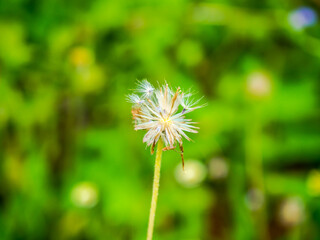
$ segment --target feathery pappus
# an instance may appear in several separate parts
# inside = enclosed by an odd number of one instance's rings
[[[197,133],[198,127],[193,125],[197,123],[185,118],[186,114],[204,106],[205,105],[196,105],[200,102],[201,98],[197,100],[192,100],[192,93],[183,93],[179,87],[174,91],[166,84],[157,89],[146,80],[138,81],[138,88],[135,90],[136,94],[131,94],[127,96],[127,100],[133,104],[132,111],[135,130],[148,130],[143,139],[147,146],[151,146],[151,153],[153,154],[156,143],[157,143],[161,137],[165,145],[163,151],[175,149],[175,143],[178,142],[181,153],[182,161],[184,167],[183,148],[183,137],[189,141],[191,140],[186,134],[185,132]]]

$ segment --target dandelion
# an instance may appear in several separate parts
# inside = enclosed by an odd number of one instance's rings
[[[166,84],[158,89],[157,90],[146,80],[138,83],[138,88],[136,91],[142,94],[142,96],[138,96],[137,94],[132,94],[128,95],[127,100],[133,104],[132,112],[135,125],[134,130],[148,130],[143,139],[147,146],[151,146],[151,153],[153,153],[155,145],[160,139],[164,141],[166,147],[161,150],[170,150],[175,149],[175,143],[179,143],[183,161],[183,137],[189,141],[191,140],[186,134],[185,132],[197,133],[198,127],[194,126],[195,122],[190,119],[185,119],[185,114],[186,114],[204,106],[196,106],[200,100],[195,101],[191,99],[192,94],[190,93],[185,94],[179,89],[179,86],[175,92]]]
[[[197,105],[201,99],[197,100],[192,100],[192,93],[183,93],[179,87],[174,91],[166,84],[156,89],[146,80],[141,80],[138,84],[136,91],[137,94],[131,94],[127,96],[127,100],[133,104],[132,111],[135,130],[147,130],[147,132],[144,136],[143,141],[147,146],[151,146],[151,154],[154,154],[154,149],[157,143],[157,150],[153,186],[153,192],[150,212],[148,229],[147,240],[151,240],[152,238],[154,222],[157,200],[159,185],[162,151],[173,150],[176,148],[176,142],[179,146],[182,161],[182,165],[184,168],[183,143],[183,137],[189,141],[192,140],[187,136],[186,132],[196,133],[198,128],[192,120],[185,117],[186,114],[204,106],[205,105]]]

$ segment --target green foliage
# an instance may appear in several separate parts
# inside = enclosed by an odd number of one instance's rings
[[[307,4],[319,13],[318,2],[276,1],[246,1],[234,0],[209,2],[180,0],[174,1],[83,0],[79,1],[50,0],[46,1],[17,0],[0,2],[0,181],[0,239],[128,239],[139,240],[145,238],[151,197],[154,158],[142,142],[143,132],[133,130],[129,104],[124,98],[135,86],[136,79],[146,78],[154,84],[167,82],[172,86],[196,92],[209,105],[191,114],[192,119],[199,123],[199,135],[190,135],[194,142],[184,142],[186,163],[191,159],[206,167],[205,180],[191,186],[188,181],[197,181],[198,175],[180,179],[175,170],[181,166],[180,154],[173,151],[164,152],[154,239],[171,240],[224,239],[320,239],[320,197],[319,61],[320,53],[319,24],[298,29],[288,20],[295,9]]]

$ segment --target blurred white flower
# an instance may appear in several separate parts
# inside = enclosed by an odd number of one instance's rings
[[[189,160],[185,162],[185,166],[184,170],[178,165],[175,170],[175,177],[177,181],[178,182],[185,187],[191,188],[194,187],[198,186],[205,178],[207,174],[207,169],[205,165],[201,162],[196,160]]]
[[[247,89],[250,95],[252,95],[256,97],[264,97],[270,95],[272,89],[271,80],[269,76],[266,73],[258,71],[257,72],[253,72],[248,76],[247,81]]]
[[[98,192],[97,188],[93,183],[87,182],[83,182],[78,184],[72,189],[71,195],[71,199],[74,204],[79,207],[88,208],[94,207],[97,204],[98,200]]]
[[[229,167],[225,159],[221,158],[214,158],[209,161],[209,177],[212,179],[220,179],[224,178],[228,175],[229,169]]]
[[[292,197],[287,199],[282,203],[282,204],[280,208],[279,215],[279,219],[281,223],[285,226],[289,227],[293,227],[301,223],[304,219],[304,205],[302,201],[299,197]]]
[[[245,201],[249,209],[254,211],[256,210],[258,210],[263,206],[264,202],[264,196],[261,190],[257,188],[253,188],[248,191],[246,195]]]

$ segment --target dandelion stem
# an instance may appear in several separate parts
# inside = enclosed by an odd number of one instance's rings
[[[161,162],[162,154],[163,142],[160,137],[160,139],[158,142],[156,155],[155,164],[154,177],[153,184],[153,188],[151,204],[150,211],[149,219],[147,236],[147,240],[152,240],[154,225],[155,216],[157,203],[159,187],[160,175]]]

